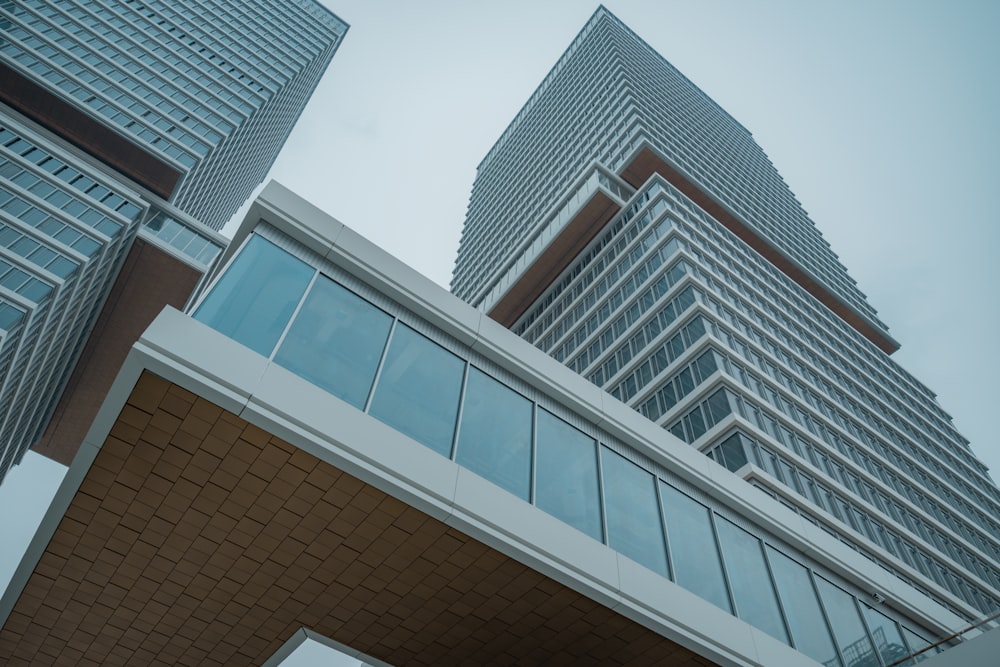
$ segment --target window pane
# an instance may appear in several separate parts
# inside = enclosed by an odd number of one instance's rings
[[[918,652],[929,646],[931,642],[916,634],[904,626],[903,631],[909,650],[910,655]],[[937,648],[922,652],[899,667],[905,667],[922,662],[939,652]]]
[[[320,276],[310,291],[283,341],[275,357],[277,363],[360,409],[364,407],[392,321],[390,316],[328,278]]]
[[[863,615],[868,624],[868,628],[877,650],[886,665],[893,664],[907,656],[909,652],[906,648],[898,625],[892,620],[880,612],[862,603]]]
[[[728,612],[732,611],[727,592],[721,563],[712,528],[708,508],[661,481],[660,488],[674,578],[676,583]]]
[[[725,519],[717,518],[719,537],[724,560],[737,610],[737,616],[782,641],[789,642],[782,620],[763,556],[760,541],[754,536]]]
[[[654,571],[667,575],[667,565],[662,527],[657,502],[654,476],[618,454],[602,446],[601,453],[605,505],[607,519],[609,546]]]
[[[602,535],[596,453],[594,440],[565,422],[544,411],[538,410],[537,439],[536,505],[540,508],[598,540],[602,540]]]
[[[383,368],[379,377],[370,409],[371,415],[445,456],[449,456],[456,418],[464,361],[405,325],[398,324],[393,335]]]
[[[721,443],[718,447],[722,460],[724,466],[731,471],[735,472],[748,463],[748,461],[743,437],[740,433],[735,433]]]
[[[853,596],[821,578],[817,577],[816,581],[822,601],[829,617],[834,636],[841,651],[847,667],[865,667],[878,664],[878,660],[863,626]]]
[[[316,270],[258,235],[253,235],[196,311],[194,317],[223,334],[265,356],[269,356]]]
[[[531,453],[532,405],[527,399],[475,368],[470,368],[461,418],[456,458],[458,463],[524,499],[529,500]]]
[[[774,549],[767,547],[767,552],[778,593],[784,609],[795,647],[818,662],[828,667],[838,667],[842,665],[831,637],[830,632],[820,606],[807,569],[803,566]]]

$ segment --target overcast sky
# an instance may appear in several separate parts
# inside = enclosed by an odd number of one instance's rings
[[[902,346],[894,358],[931,388],[992,470],[1000,470],[1000,451],[994,426],[998,400],[1000,314],[998,253],[1000,233],[993,199],[1000,184],[1000,76],[1000,2],[932,2],[908,0],[818,2],[611,0],[604,4],[751,131]],[[352,27],[271,174],[276,179],[442,285],[448,285],[475,167],[597,6],[577,0],[447,1],[323,0]],[[0,532],[15,520],[13,508],[49,502],[38,498],[60,475],[26,469],[13,471],[36,494],[26,499],[0,484]],[[0,586],[4,585],[2,560],[20,557],[7,540],[0,548]]]

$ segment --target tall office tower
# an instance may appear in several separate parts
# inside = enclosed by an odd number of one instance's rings
[[[219,229],[262,181],[346,32],[346,24],[314,0],[290,0],[246,3],[227,0],[168,2],[160,0],[114,0],[102,2],[33,0],[0,3],[3,34],[0,53],[11,82],[22,77],[108,126],[176,171],[176,184],[169,198],[178,208],[212,228]],[[86,147],[100,152],[102,147],[91,142]],[[23,91],[13,90],[5,96],[16,97]]]
[[[181,307],[226,242],[216,232],[263,178],[346,32],[346,24],[312,0],[258,2],[84,2],[60,1],[0,2],[0,430],[0,480],[30,447],[68,464],[131,343],[166,303]]]
[[[1000,492],[930,391],[889,357],[898,346],[749,132],[603,7],[595,13],[478,167],[453,278],[452,291],[737,475],[793,510],[925,595],[971,621],[1000,608]]]

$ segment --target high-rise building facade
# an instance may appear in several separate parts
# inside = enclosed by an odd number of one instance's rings
[[[213,0],[184,3],[138,0],[89,3],[68,1],[0,2],[0,19],[4,28],[0,50],[5,66],[108,126],[178,172],[169,200],[181,210],[214,229],[220,229],[265,176],[347,30],[346,24],[314,0],[251,3]]]
[[[0,301],[2,308],[0,351],[0,480],[31,446],[67,464],[129,345],[166,302],[180,307],[226,243],[216,232],[264,177],[346,32],[348,25],[313,0],[278,2],[6,2],[0,3]],[[104,351],[94,356],[100,341],[87,342],[96,325],[103,333]],[[75,421],[73,430],[46,431],[54,414],[64,426]],[[82,412],[65,402],[71,399],[90,405]],[[64,396],[67,385],[77,388],[75,396]],[[96,370],[85,374],[78,361]],[[105,379],[93,385],[94,371]]]
[[[453,292],[680,438],[934,600],[972,621],[1000,608],[1000,491],[930,391],[888,356],[899,347],[749,132],[603,7],[596,12],[478,167],[452,284]]]

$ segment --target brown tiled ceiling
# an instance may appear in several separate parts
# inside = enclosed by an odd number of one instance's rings
[[[259,665],[302,626],[394,665],[564,664],[709,665],[713,663],[179,387],[146,372],[140,379],[0,633],[0,663],[7,665]]]

